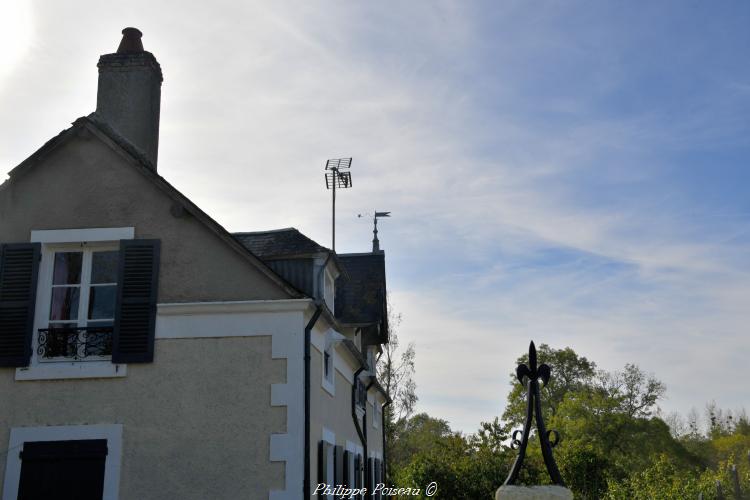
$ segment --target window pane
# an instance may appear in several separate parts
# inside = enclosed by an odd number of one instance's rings
[[[82,260],[83,254],[80,252],[56,252],[54,261],[53,284],[57,285],[64,284],[79,284],[81,277]]]
[[[106,251],[104,252],[94,252],[92,256],[92,264],[91,283],[114,283],[117,281],[118,259],[118,251]]]
[[[92,286],[90,289],[89,304],[88,319],[107,319],[114,318],[114,310],[117,285],[103,285],[101,286]]]
[[[52,297],[50,311],[50,320],[75,320],[78,318],[79,296],[80,291],[78,287],[54,287],[52,290]]]

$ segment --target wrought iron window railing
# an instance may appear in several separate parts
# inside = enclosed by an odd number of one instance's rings
[[[75,360],[83,360],[87,358],[98,358],[112,356],[112,338],[113,326],[95,326],[93,327],[59,327],[38,329],[38,338],[37,354],[41,360],[56,360],[61,358]]]

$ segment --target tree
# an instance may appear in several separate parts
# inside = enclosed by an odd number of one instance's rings
[[[383,351],[377,363],[377,377],[391,400],[391,404],[384,409],[383,416],[385,439],[385,453],[389,457],[390,469],[395,471],[399,466],[398,458],[394,459],[399,453],[396,443],[407,419],[412,415],[418,398],[416,394],[416,384],[413,379],[415,371],[415,346],[413,342],[408,344],[405,350],[400,350],[400,342],[396,331],[402,320],[401,313],[395,313],[389,303],[389,342],[384,345]]]
[[[563,438],[555,449],[555,455],[562,474],[578,499],[599,499],[605,496],[610,484],[626,481],[632,474],[648,468],[659,453],[667,453],[682,467],[695,466],[699,462],[670,432],[669,426],[654,416],[658,409],[658,403],[665,393],[665,386],[655,377],[646,373],[634,364],[626,364],[622,371],[608,372],[596,369],[596,364],[569,348],[555,349],[543,344],[538,351],[538,360],[551,366],[552,376],[548,384],[541,390],[544,416],[548,428],[557,430]],[[525,417],[526,402],[525,389],[511,373],[513,387],[508,397],[508,405],[503,417],[506,421],[506,429],[519,424]],[[541,456],[537,439],[532,437],[525,464],[532,466],[528,478],[534,482],[547,480],[543,465],[540,471]],[[527,356],[522,356],[518,362],[527,362]]]
[[[388,456],[390,465],[394,471],[408,464],[412,456],[420,452],[428,454],[440,453],[441,444],[455,435],[447,421],[430,417],[425,413],[419,413],[408,419],[402,419],[394,424],[395,434],[394,447]]]
[[[543,410],[546,418],[554,414],[558,406],[563,400],[566,394],[580,390],[591,385],[592,381],[596,374],[596,365],[585,357],[579,356],[572,348],[555,349],[546,344],[541,344],[537,350],[539,361],[552,366],[552,377],[547,385],[541,389]],[[514,370],[511,374],[511,391],[508,396],[506,408],[501,418],[506,424],[506,431],[524,422],[526,410],[526,403],[525,388],[519,383]],[[518,358],[517,364],[524,363],[528,364],[528,353]]]
[[[391,330],[389,337],[389,343],[385,344],[383,351],[377,364],[377,376],[393,403],[387,409],[387,421],[392,423],[410,417],[413,413],[418,398],[416,394],[416,385],[413,379],[415,371],[415,346],[413,342],[408,344],[405,350],[400,350],[400,341],[395,331]],[[400,324],[400,314],[395,318]]]
[[[598,376],[599,386],[607,395],[620,401],[620,411],[632,417],[650,417],[654,410],[658,408],[656,404],[663,396],[666,391],[666,386],[651,374],[647,375],[636,365],[627,363],[622,372],[599,372]]]
[[[539,361],[552,366],[552,377],[542,396],[550,399],[543,408],[547,428],[557,430],[562,438],[553,451],[561,474],[577,499],[588,500],[662,499],[677,500],[696,498],[699,492],[708,500],[716,497],[716,482],[720,482],[725,493],[732,490],[734,477],[731,472],[736,465],[741,491],[750,493],[750,420],[744,410],[732,412],[718,408],[714,403],[707,405],[707,426],[700,426],[697,412],[693,411],[684,419],[675,415],[669,417],[670,425],[659,417],[658,405],[666,390],[662,383],[633,364],[626,364],[622,371],[613,372],[597,371],[595,364],[568,348],[559,350],[544,345],[538,350]],[[399,467],[395,482],[400,486],[423,486],[434,480],[440,484],[437,498],[466,499],[491,498],[508,473],[517,452],[508,447],[509,429],[525,417],[525,390],[512,373],[513,387],[508,396],[507,420],[484,421],[476,433],[465,436],[451,430],[447,422],[422,414],[400,421],[397,444]],[[537,436],[532,432],[518,484],[544,484],[550,481],[545,469]]]

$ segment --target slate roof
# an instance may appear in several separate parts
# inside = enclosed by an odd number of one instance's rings
[[[293,227],[275,230],[252,232],[233,233],[234,237],[255,255],[263,260],[298,288],[305,291],[310,295],[314,294],[311,272],[313,268],[301,267],[304,262],[314,255],[324,253],[332,253],[332,258],[342,272],[336,281],[335,318],[343,324],[362,326],[371,326],[380,325],[380,332],[387,332],[387,319],[385,261],[384,252],[370,253],[338,254],[312,240]]]
[[[376,253],[346,254],[338,255],[339,263],[346,271],[348,278],[338,278],[336,285],[336,295],[335,302],[336,316],[342,323],[351,324],[381,324],[383,328],[387,327],[385,260],[383,251]]]
[[[251,232],[232,233],[238,240],[254,254],[262,259],[269,259],[296,256],[310,255],[331,252],[328,248],[323,247],[294,228],[284,228],[275,230]]]

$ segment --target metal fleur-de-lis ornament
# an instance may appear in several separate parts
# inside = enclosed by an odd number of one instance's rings
[[[526,386],[527,392],[527,411],[523,431],[519,430],[514,431],[512,435],[512,447],[519,449],[518,454],[504,485],[513,485],[516,481],[524,460],[527,445],[532,423],[532,419],[535,415],[537,430],[544,460],[547,470],[553,483],[561,486],[565,486],[553,456],[552,450],[559,442],[559,432],[552,430],[546,430],[541,409],[539,383],[540,379],[544,387],[549,382],[551,371],[550,367],[545,364],[537,365],[537,354],[533,340],[529,347],[529,366],[521,364],[517,367],[516,375],[520,383]],[[522,433],[522,437],[519,442],[517,435]],[[552,442],[550,436],[555,436]]]

